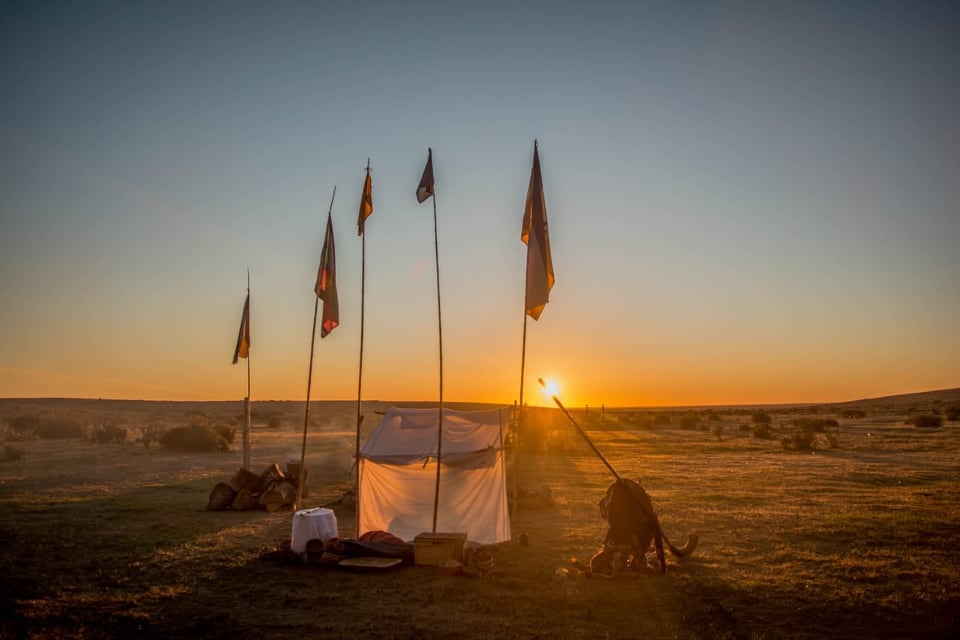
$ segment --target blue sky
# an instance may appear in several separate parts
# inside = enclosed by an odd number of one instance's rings
[[[838,3],[487,3],[5,2],[0,11],[0,396],[73,396],[205,399],[243,396],[246,370],[229,366],[249,267],[253,286],[253,397],[298,399],[304,394],[315,274],[333,186],[342,323],[317,349],[314,398],[347,399],[356,396],[361,246],[354,225],[367,157],[373,168],[375,213],[368,223],[364,386],[370,399],[430,399],[436,394],[437,354],[432,209],[412,196],[430,146],[435,152],[447,398],[513,402],[519,387],[524,255],[519,233],[534,138],[540,145],[557,284],[541,320],[528,324],[528,380],[554,375],[571,403],[642,404],[828,401],[960,385],[960,296],[957,292],[960,226],[960,10],[955,3],[852,2]]]

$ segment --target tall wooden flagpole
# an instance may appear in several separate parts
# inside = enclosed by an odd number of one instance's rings
[[[546,207],[538,151],[538,143],[535,139],[532,170],[525,205],[521,239],[527,246],[523,339],[521,363],[520,402],[517,424],[518,431],[522,434],[525,414],[523,401],[527,328],[527,315],[537,320],[549,299],[549,293],[555,281],[549,242]],[[516,439],[515,467],[513,491],[514,497],[514,513],[518,508],[517,491],[519,468],[519,433]]]
[[[245,422],[242,436],[243,452],[243,468],[249,471],[251,466],[250,436],[251,426],[251,416],[252,412],[251,405],[251,367],[249,353],[246,359],[247,377],[247,392],[245,400]],[[248,300],[250,295],[250,272],[248,266],[247,273],[247,294]]]
[[[296,499],[294,505],[294,511],[301,508],[302,493],[305,477],[305,456],[310,408],[310,399],[312,380],[312,375],[316,334],[316,323],[318,312],[320,298],[318,294],[315,299],[315,305],[313,317],[308,374],[304,423],[303,430],[301,453]],[[332,212],[332,206],[335,196],[336,186],[334,186],[333,193],[328,211],[328,219]]]
[[[358,232],[361,237],[361,300],[360,323],[360,337],[357,396],[356,419],[355,466],[356,499],[355,514],[355,529],[357,537],[361,536],[360,525],[360,457],[362,414],[361,403],[362,393],[365,302],[365,219],[373,213],[372,196],[372,188],[370,174],[370,159],[368,158],[365,181],[358,214]]]
[[[247,359],[247,392],[244,398],[244,422],[242,430],[243,448],[243,455],[242,468],[249,470],[250,462],[249,442],[250,420],[251,371],[249,354],[251,344],[250,321],[250,280],[248,267],[247,272],[248,280],[247,293],[244,304],[241,319],[236,345],[233,357],[232,364],[237,364],[240,358]]]
[[[422,203],[428,197],[432,198],[435,242],[435,256],[437,291],[438,330],[439,352],[439,397],[438,420],[437,461],[432,531],[436,534],[439,500],[442,453],[443,397],[443,383],[442,318],[440,288],[440,276],[437,213],[432,160],[432,148],[428,148],[428,159],[417,190],[418,202]]]
[[[433,532],[436,533],[439,498],[442,452],[442,442],[443,410],[444,406],[443,399],[443,361],[442,318],[440,288],[440,272],[438,242],[437,212],[435,192],[432,196],[435,239],[435,255],[437,290],[438,330],[439,364],[439,410],[437,452],[437,461],[433,523]]]

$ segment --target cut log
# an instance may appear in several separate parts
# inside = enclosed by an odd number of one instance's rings
[[[217,484],[211,492],[208,501],[207,510],[216,511],[227,509],[231,507],[237,492],[228,484],[222,482]]]
[[[260,494],[251,492],[249,489],[243,489],[237,493],[233,501],[233,509],[238,510],[249,510],[257,507],[259,503]]]
[[[259,504],[265,507],[268,512],[276,512],[283,508],[293,504],[296,498],[296,490],[292,483],[285,481],[274,484],[260,495]]]
[[[283,481],[287,479],[285,475],[277,463],[273,463],[260,475],[257,483],[251,487],[249,487],[251,491],[260,494],[272,485]]]
[[[231,479],[228,484],[235,492],[239,492],[240,490],[250,488],[260,480],[260,476],[244,468],[240,468]]]
[[[300,466],[299,461],[287,461],[287,476],[289,481],[293,483],[294,487],[297,487],[299,482]],[[304,467],[303,485],[301,493],[303,498],[309,497],[308,479],[309,467]]]

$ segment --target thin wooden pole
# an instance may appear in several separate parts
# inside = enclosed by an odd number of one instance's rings
[[[242,436],[243,444],[243,465],[244,469],[249,470],[251,466],[250,437],[251,423],[251,369],[249,347],[246,359],[247,377],[247,392],[245,402],[245,422]],[[250,294],[250,272],[248,266],[247,273],[248,279],[247,293],[248,301]],[[249,306],[247,322],[249,326]]]
[[[311,336],[311,342],[307,386],[305,414],[304,420],[302,440],[300,464],[297,489],[296,500],[294,506],[294,511],[301,509],[302,489],[305,477],[305,455],[308,427],[310,407],[310,397],[312,381],[312,376],[314,352],[316,336],[316,322],[319,305],[319,297],[316,297]]]
[[[316,335],[316,323],[319,305],[319,294],[315,299],[315,304],[311,334],[311,341],[308,374],[305,413],[303,431],[300,464],[297,488],[296,499],[293,507],[295,512],[301,508],[302,493],[304,482],[306,477],[305,466],[305,456],[310,408],[310,398],[312,382],[312,376]],[[332,206],[335,196],[336,186],[334,186],[333,193],[328,211],[328,218],[332,213]]]
[[[436,534],[439,499],[442,452],[443,401],[443,382],[442,319],[440,289],[440,273],[436,198],[435,189],[432,195],[434,220],[435,244],[435,254],[437,289],[438,331],[439,347],[439,398],[438,421],[437,462],[435,490],[432,532]]]
[[[361,293],[360,336],[356,422],[355,461],[355,482],[356,486],[355,505],[355,531],[358,538],[362,533],[360,529],[360,456],[361,426],[363,418],[361,408],[363,365],[365,302],[365,249],[366,229],[365,224],[361,237],[362,248],[361,257]],[[370,162],[369,157],[366,170],[368,176],[370,171]]]
[[[527,314],[525,308],[523,317],[522,350],[521,361],[520,384],[519,402],[514,443],[514,470],[512,487],[513,499],[513,517],[518,513],[519,502],[518,490],[520,466],[519,462],[520,452],[520,433],[522,432],[524,424],[524,406],[523,402],[524,392],[525,362],[525,355],[527,335]]]

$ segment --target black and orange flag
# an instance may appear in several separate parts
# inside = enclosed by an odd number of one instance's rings
[[[428,158],[419,184],[416,192],[416,196],[419,203],[423,202],[434,194],[434,181],[432,161],[432,148],[428,148]]]
[[[315,288],[315,292],[318,298],[324,301],[322,316],[321,338],[323,338],[339,325],[339,310],[336,283],[335,253],[334,236],[331,216],[328,212],[328,219]]]
[[[373,212],[372,191],[372,185],[369,161],[366,170],[366,176],[360,203],[358,217],[358,236],[362,236],[364,231],[365,223],[366,218],[370,216]]]
[[[249,354],[249,349],[251,344],[249,311],[250,299],[249,290],[243,308],[242,317],[234,355],[231,363],[236,364],[239,358],[248,358]]]
[[[535,140],[532,171],[526,199],[521,238],[527,247],[525,313],[537,321],[549,298],[549,294],[555,282],[548,232],[547,215],[537,144]]]

